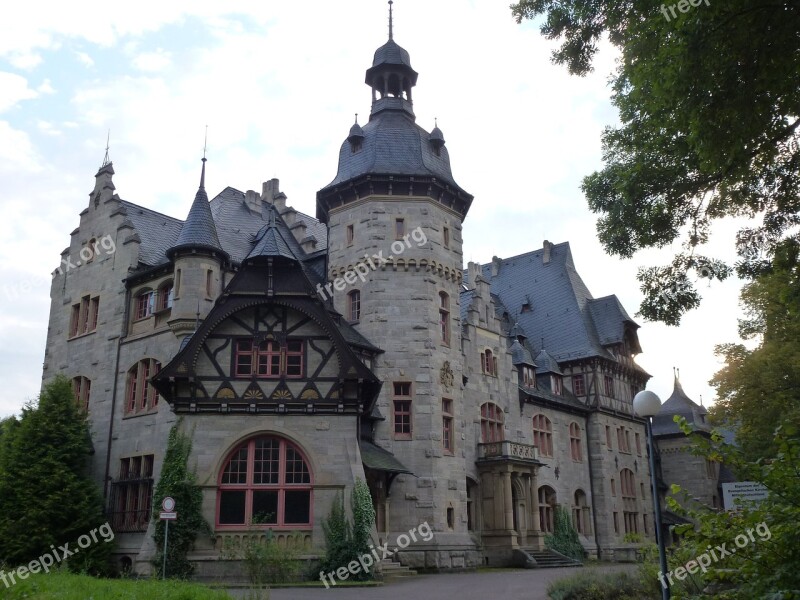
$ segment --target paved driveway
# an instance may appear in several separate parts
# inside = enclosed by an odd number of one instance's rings
[[[395,582],[381,587],[363,588],[305,588],[289,588],[272,590],[270,600],[459,600],[547,600],[546,590],[549,582],[581,572],[582,568],[556,568],[554,569],[510,570],[473,573],[424,575]],[[634,571],[637,566],[628,564],[591,567],[606,571]]]

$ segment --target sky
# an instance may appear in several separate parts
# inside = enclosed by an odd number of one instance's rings
[[[6,391],[0,398],[0,417],[14,413],[39,393],[48,320],[50,279],[93,188],[95,174],[103,160],[108,132],[117,193],[124,199],[184,220],[197,189],[206,125],[208,129],[207,191],[213,196],[227,186],[260,191],[262,182],[276,177],[295,209],[315,215],[315,193],[336,177],[338,150],[358,112],[363,124],[370,111],[371,91],[363,82],[374,52],[388,37],[388,9],[384,0],[281,2],[178,0],[158,3],[146,0],[135,3],[95,2],[28,2],[6,7],[0,27],[0,275],[0,381]],[[579,188],[583,177],[602,167],[601,131],[618,122],[609,85],[617,57],[612,47],[602,49],[591,76],[577,78],[549,60],[556,43],[543,39],[534,23],[515,24],[507,3],[469,0],[395,0],[394,39],[410,53],[413,67],[420,74],[413,101],[418,123],[430,131],[436,118],[446,138],[456,182],[476,197],[464,225],[464,260],[484,263],[541,248],[543,241],[570,242],[576,267],[595,297],[616,293],[632,316],[642,298],[635,276],[639,267],[667,263],[680,245],[641,252],[628,261],[606,255],[596,237],[595,220]],[[675,328],[637,319],[643,354],[636,359],[653,377],[648,386],[665,400],[672,391],[674,366],[688,395],[709,405],[715,397],[708,381],[722,364],[714,354],[715,344],[737,341],[739,280],[700,285],[704,302]],[[706,253],[732,260],[735,222],[718,225]]]

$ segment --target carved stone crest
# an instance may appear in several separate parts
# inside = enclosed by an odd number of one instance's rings
[[[440,370],[440,382],[448,392],[454,383],[454,375],[450,365],[450,361],[445,361]]]

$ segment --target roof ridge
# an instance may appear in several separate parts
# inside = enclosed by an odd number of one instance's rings
[[[134,203],[126,200],[120,199],[119,201],[124,204],[128,205],[130,207],[134,207],[169,219],[181,224],[185,222],[185,221],[165,214],[159,211],[140,205]]]

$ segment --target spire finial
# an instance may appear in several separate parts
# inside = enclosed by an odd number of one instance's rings
[[[355,124],[358,124],[358,113],[355,113]]]
[[[107,138],[107,142],[105,150],[105,154],[101,168],[104,167],[109,164],[110,160],[109,158],[110,138],[110,128],[108,129]]]
[[[438,127],[438,117],[435,117],[435,127]]]
[[[203,154],[202,163],[201,177],[200,184],[200,188],[204,188],[205,170],[205,164],[207,160],[206,158],[207,144],[207,133],[208,127],[206,124],[205,128],[204,149]]]
[[[393,0],[389,0],[388,2],[389,6],[389,39],[393,41]]]

